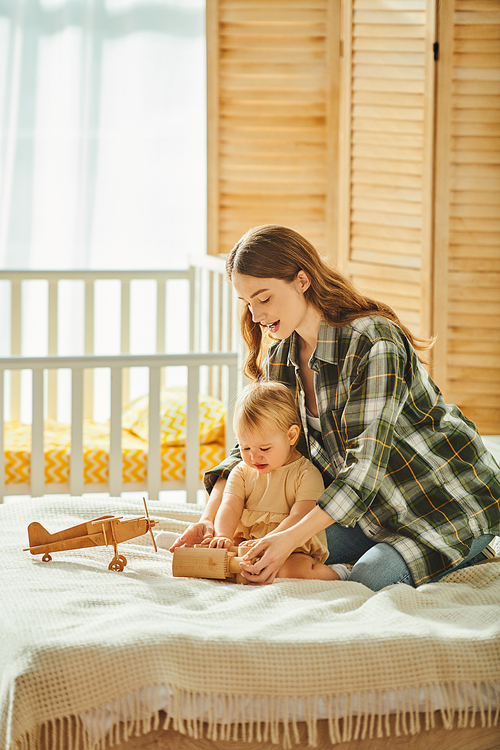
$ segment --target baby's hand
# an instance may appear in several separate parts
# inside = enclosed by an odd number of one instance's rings
[[[254,539],[252,540],[245,540],[239,543],[238,547],[246,547],[250,548],[256,545],[259,540],[258,539]]]
[[[168,550],[172,553],[176,547],[192,547],[197,544],[207,544],[213,538],[213,524],[208,522],[197,522],[189,525],[187,529],[174,542]]]
[[[233,544],[233,540],[226,537],[216,536],[210,541],[209,546],[211,548],[230,548]]]

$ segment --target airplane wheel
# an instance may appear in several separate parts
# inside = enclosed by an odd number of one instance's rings
[[[44,562],[48,562],[52,560],[51,554],[47,553],[43,555],[42,560]]]
[[[127,559],[122,555],[118,555],[117,558],[120,562],[122,564],[122,568],[120,569],[124,570],[123,569],[127,564]]]
[[[117,556],[113,558],[108,567],[109,570],[117,571],[121,572],[124,568],[124,564],[120,558],[123,556]]]

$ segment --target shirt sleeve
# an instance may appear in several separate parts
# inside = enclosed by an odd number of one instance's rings
[[[408,396],[409,391],[405,376],[408,365],[408,360],[404,347],[385,339],[381,339],[372,345],[370,349],[361,359],[351,382],[345,406],[340,413],[335,415],[341,433],[345,441],[345,457],[344,464],[336,478],[326,489],[318,501],[318,505],[336,521],[346,526],[353,526],[368,509],[377,493],[385,475],[393,441],[394,428]]]
[[[203,479],[204,484],[207,491],[210,494],[214,486],[219,478],[227,479],[233,468],[242,460],[238,444],[231,451],[229,456],[224,459],[220,464],[204,474]]]
[[[245,487],[244,464],[241,460],[232,470],[229,477],[224,491],[233,494],[242,499],[245,500]]]

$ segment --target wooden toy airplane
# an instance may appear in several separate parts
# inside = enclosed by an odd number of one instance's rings
[[[188,577],[227,580],[242,584],[248,584],[247,579],[241,575],[241,568],[239,564],[243,555],[249,551],[249,547],[242,545],[238,547],[222,548],[211,548],[204,545],[196,545],[192,548],[184,547],[175,548],[173,554],[172,571],[173,577]]]
[[[114,549],[114,556],[108,567],[109,570],[122,571],[127,563],[126,557],[118,554],[117,544],[145,534],[150,532],[156,552],[157,546],[152,531],[153,526],[158,525],[158,521],[150,520],[145,498],[143,500],[147,516],[126,520],[121,517],[110,515],[103,516],[51,534],[38,522],[31,523],[28,527],[29,547],[23,551],[30,551],[32,555],[43,554],[42,561],[46,562],[50,561],[52,552],[112,545]]]

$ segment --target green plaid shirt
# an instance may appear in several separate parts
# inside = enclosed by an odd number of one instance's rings
[[[316,503],[337,522],[346,526],[358,524],[362,531],[375,542],[389,543],[403,556],[417,585],[466,558],[473,539],[485,533],[500,534],[500,469],[485,447],[473,424],[453,405],[446,404],[439,390],[419,361],[411,345],[399,327],[384,317],[363,317],[337,330],[322,321],[315,350],[308,365],[316,373],[315,386],[321,432],[316,432],[307,423],[304,390],[300,378],[297,334],[272,346],[264,364],[264,378],[282,382],[294,392],[302,423],[301,449],[322,473],[326,490]],[[225,461],[205,477],[209,489],[220,475],[226,477],[240,458],[236,448]]]

